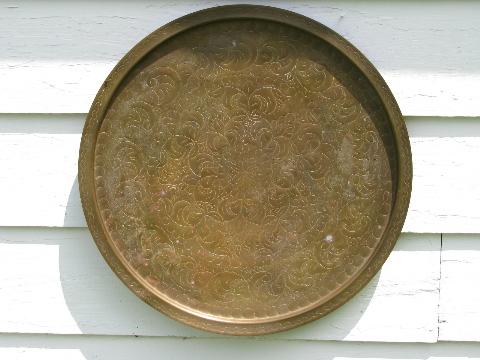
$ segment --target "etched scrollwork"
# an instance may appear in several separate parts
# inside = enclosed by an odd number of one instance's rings
[[[95,155],[95,189],[100,209],[108,232],[127,263],[163,296],[170,298],[188,308],[198,309],[214,317],[225,318],[260,319],[288,314],[326,301],[355,278],[375,252],[385,228],[392,205],[391,156],[383,144],[382,109],[379,103],[357,98],[351,84],[359,79],[361,73],[339,74],[337,68],[340,56],[326,43],[297,29],[276,23],[238,20],[199,27],[174,37],[143,61],[140,71],[127,78],[111,103],[98,136]],[[373,107],[380,115],[373,118],[370,111]],[[366,84],[364,92],[374,91]]]

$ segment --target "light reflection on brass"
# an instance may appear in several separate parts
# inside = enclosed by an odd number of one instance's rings
[[[143,300],[171,317],[205,330],[240,335],[261,334],[289,329],[322,316],[341,305],[366,284],[385,261],[402,229],[411,190],[411,158],[408,138],[399,109],[383,80],[369,62],[340,36],[312,20],[278,9],[256,6],[226,6],[188,15],[156,31],[133,48],[112,72],[97,95],[86,122],[80,151],[79,177],[82,202],[90,230],[103,256],[119,277]]]

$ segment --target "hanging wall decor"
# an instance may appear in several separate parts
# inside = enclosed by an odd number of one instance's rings
[[[212,8],[191,14],[165,25],[138,43],[116,66],[101,87],[88,114],[82,138],[79,163],[80,193],[87,224],[100,251],[117,276],[141,299],[168,316],[198,328],[219,333],[242,335],[256,335],[285,330],[317,319],[345,303],[371,279],[386,260],[400,234],[408,208],[412,177],[410,146],[404,121],[394,98],[381,76],[364,56],[340,35],[309,18],[285,10],[260,6],[241,5]]]

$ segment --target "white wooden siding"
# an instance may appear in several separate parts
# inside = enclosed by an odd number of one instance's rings
[[[0,359],[35,360],[91,360],[95,359],[108,360],[129,360],[133,359],[152,360],[171,360],[184,359],[207,360],[243,360],[247,359],[276,360],[359,360],[380,360],[384,359],[409,360],[437,360],[480,359],[480,348],[477,344],[467,343],[444,343],[430,344],[410,343],[396,344],[374,343],[346,343],[330,341],[287,341],[251,339],[207,339],[185,338],[127,337],[104,336],[100,337],[76,336],[10,335],[0,338]]]
[[[391,88],[406,119],[412,145],[414,178],[411,204],[401,238],[380,273],[358,295],[335,312],[315,322],[284,333],[248,339],[222,337],[199,331],[166,318],[134,296],[116,277],[102,259],[86,229],[78,195],[77,172],[78,148],[85,115],[97,90],[112,67],[136,42],[166,22],[193,11],[237,1],[143,0],[0,1],[0,359],[220,359],[293,359],[408,359],[465,358],[480,359],[480,292],[477,284],[480,271],[480,1],[315,1],[248,1],[290,9],[320,21],[347,38],[374,63]]]
[[[46,113],[82,113],[87,111],[100,84],[119,59],[137,42],[158,27],[178,17],[202,8],[231,3],[236,1],[118,1],[71,1],[60,4],[53,0],[45,1],[7,2],[0,7],[0,42],[2,53],[0,64],[0,94],[0,112],[23,113],[27,112]],[[480,30],[480,3],[451,1],[434,4],[430,2],[349,2],[297,1],[248,1],[288,9],[313,18],[334,29],[358,47],[377,67],[392,89],[404,115],[480,116],[480,75],[477,70],[480,65],[480,48],[477,43]]]
[[[30,114],[2,114],[0,118],[0,167],[4,170],[0,177],[0,226],[35,226],[86,227],[79,197],[77,173],[78,150],[85,115],[75,114],[46,115]],[[480,187],[478,183],[480,176],[480,118],[437,118],[407,117],[406,120],[410,135],[413,156],[414,176],[412,198],[403,232],[428,233],[465,233],[480,232],[480,200]]]
[[[101,257],[86,229],[0,228],[0,324],[0,333],[29,333],[176,336],[211,337],[210,333],[195,330],[167,318],[139,300],[115,276]],[[324,319],[290,331],[269,336],[274,338],[364,341],[411,341],[434,342],[437,338],[437,315],[440,266],[440,235],[403,235],[381,272],[350,302]],[[402,312],[391,311],[401,303]]]
[[[480,342],[480,288],[478,284],[480,277],[480,234],[458,235],[444,235],[442,240],[443,248],[441,263],[442,267],[441,287],[439,315],[439,340],[473,341]]]

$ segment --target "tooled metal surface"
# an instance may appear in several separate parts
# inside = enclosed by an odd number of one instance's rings
[[[378,271],[396,242],[408,209],[412,175],[410,149],[407,132],[395,100],[377,71],[355,48],[331,30],[303,16],[275,8],[243,5],[213,8],[185,16],[155,31],[130,51],[113,70],[96,96],[84,128],[79,161],[79,179],[83,208],[94,239],[113,271],[142,299],[165,314],[196,327],[215,332],[242,335],[260,334],[285,330],[320,317],[346,302]]]

